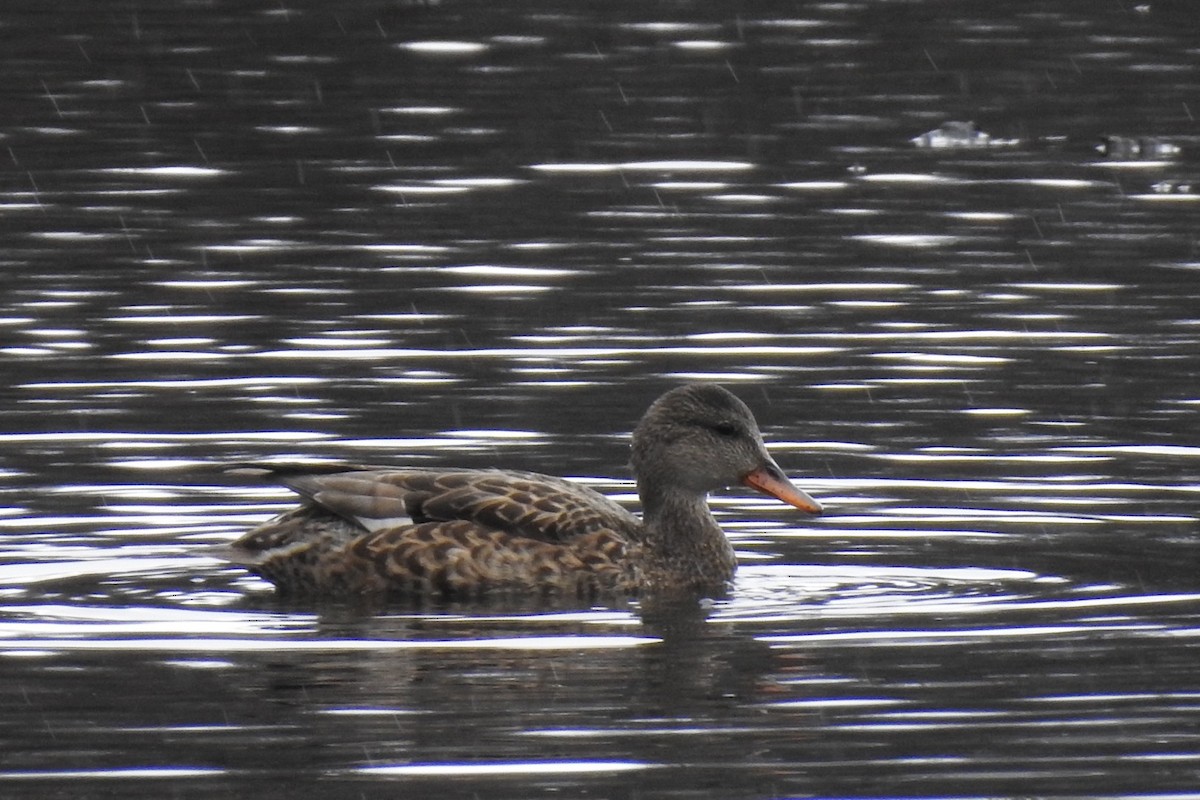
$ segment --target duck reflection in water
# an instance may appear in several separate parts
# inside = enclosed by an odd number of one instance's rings
[[[708,492],[736,484],[749,486],[813,515],[822,512],[819,503],[792,484],[768,453],[754,417],[745,404],[727,390],[712,384],[692,384],[666,392],[651,405],[632,434],[632,463],[643,511],[641,521],[610,499],[578,484],[536,473],[487,469],[440,469],[339,466],[335,470],[281,464],[240,468],[269,476],[303,496],[302,505],[255,528],[223,550],[223,556],[272,582],[283,593],[335,597],[398,595],[458,599],[527,593],[584,598],[664,593],[715,596],[723,594],[737,567],[733,548],[707,507]]]

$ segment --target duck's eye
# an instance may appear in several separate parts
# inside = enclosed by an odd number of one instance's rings
[[[724,422],[721,423],[717,423],[712,426],[712,430],[723,437],[735,437],[739,435],[739,430],[737,426],[732,423]]]

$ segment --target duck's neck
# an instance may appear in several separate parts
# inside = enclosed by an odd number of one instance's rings
[[[662,488],[651,485],[640,487],[639,492],[641,498],[646,532],[647,578],[653,589],[718,590],[733,577],[736,561],[733,548],[711,513],[705,495],[673,488]]]

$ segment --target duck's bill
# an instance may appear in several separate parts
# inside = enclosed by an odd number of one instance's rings
[[[743,484],[778,499],[810,514],[820,514],[823,510],[821,504],[796,486],[774,465],[763,465],[742,477]]]

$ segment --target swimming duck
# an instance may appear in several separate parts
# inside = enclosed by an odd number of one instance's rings
[[[320,596],[399,595],[465,598],[498,593],[526,592],[583,597],[678,592],[712,596],[722,594],[736,567],[735,552],[707,506],[709,491],[741,483],[814,515],[822,511],[818,502],[792,484],[767,452],[754,417],[745,404],[728,391],[714,384],[691,384],[668,391],[651,405],[632,434],[632,463],[643,513],[641,521],[612,500],[580,484],[536,473],[487,469],[448,469],[339,466],[336,471],[274,465],[253,467],[302,495],[302,505],[255,528],[226,548],[226,557],[274,583],[281,592]]]

